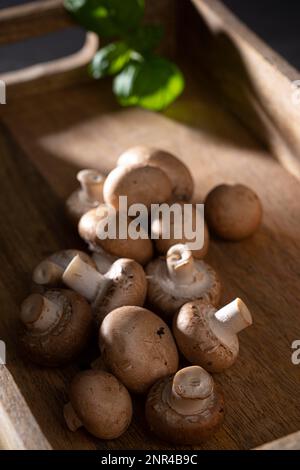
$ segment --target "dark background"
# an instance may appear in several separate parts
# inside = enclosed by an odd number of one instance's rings
[[[243,20],[246,24],[269,44],[274,49],[300,70],[300,0],[223,0],[224,3]],[[45,36],[43,38],[25,41],[21,44],[11,45],[0,48],[0,73],[9,70],[14,70],[19,68],[59,57],[62,57],[79,49],[83,43],[84,33],[78,28]],[[0,8],[26,3],[26,0],[0,0]]]

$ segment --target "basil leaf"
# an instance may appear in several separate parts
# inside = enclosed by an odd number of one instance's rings
[[[125,42],[116,42],[108,45],[100,49],[95,55],[89,67],[89,72],[93,78],[98,79],[108,75],[112,75],[120,72],[129,61],[131,56],[131,51],[128,47]]]
[[[95,32],[101,36],[106,37],[119,36],[137,28],[144,13],[144,0],[64,0],[65,7],[85,29]]]
[[[113,85],[113,90],[117,97],[120,104],[124,106],[132,106],[137,105],[147,109],[159,111],[165,108],[175,100],[182,92],[184,88],[184,79],[182,74],[175,64],[158,56],[152,56],[140,61],[136,60],[132,60],[128,63],[120,74],[115,77]]]
[[[128,39],[128,43],[131,48],[139,52],[144,53],[152,50],[157,47],[161,40],[163,36],[163,27],[160,25],[143,25],[138,28]]]

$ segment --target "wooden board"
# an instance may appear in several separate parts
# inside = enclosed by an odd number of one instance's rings
[[[61,0],[46,0],[38,1],[34,1],[8,8],[1,8],[0,13],[0,44],[19,41],[36,36],[49,33],[70,26],[72,22],[69,15],[64,9]]]
[[[275,52],[250,30],[219,0],[180,0],[181,14],[179,42],[186,55],[190,56],[193,63],[210,77],[211,84],[217,92],[222,91],[222,100],[231,108],[248,129],[252,131],[270,150],[278,159],[285,168],[300,178],[300,162],[299,158],[300,148],[299,128],[300,124],[300,102],[293,99],[294,90],[292,86],[293,81],[299,80],[299,72]]]
[[[2,244],[1,257],[2,308],[0,337],[8,342],[8,367],[44,434],[54,448],[167,448],[150,436],[144,427],[142,402],[138,403],[134,423],[121,439],[106,443],[92,439],[83,430],[72,435],[64,426],[61,410],[66,398],[67,383],[74,373],[73,366],[61,371],[43,370],[22,362],[17,352],[15,326],[18,304],[27,292],[30,273],[37,261],[50,251],[72,245],[70,228],[64,223],[62,213],[63,199],[74,186],[74,175],[81,166],[95,166],[106,172],[113,167],[119,153],[135,143],[154,144],[173,151],[181,157],[192,170],[196,183],[195,200],[200,201],[211,187],[223,181],[246,183],[259,193],[264,205],[264,218],[262,227],[252,239],[236,244],[217,241],[212,242],[208,259],[220,273],[224,286],[222,303],[240,295],[250,305],[255,325],[241,334],[241,353],[238,363],[224,374],[215,377],[223,386],[227,402],[227,415],[223,429],[201,449],[251,448],[298,430],[300,426],[300,412],[298,396],[300,381],[300,370],[291,363],[291,342],[300,337],[299,251],[300,225],[299,209],[300,189],[298,181],[286,171],[254,141],[232,116],[219,107],[217,98],[198,81],[196,88],[190,81],[184,96],[161,115],[137,109],[119,109],[111,94],[109,81],[25,99],[21,102],[6,106],[1,115],[14,138],[51,184],[54,194],[35,173],[22,154],[2,143],[1,187],[7,199],[1,198],[1,215],[6,224],[1,224],[0,235]]]
[[[292,434],[263,445],[257,448],[256,450],[300,450],[300,433],[299,431],[297,432]]]
[[[0,126],[0,215],[2,221],[0,225],[0,300],[1,304],[0,337],[7,343],[7,367],[0,365],[0,440],[5,447],[14,448],[101,449],[170,448],[149,434],[145,425],[143,413],[143,398],[135,399],[135,417],[127,433],[115,441],[103,442],[92,438],[85,431],[69,432],[63,422],[62,408],[67,399],[68,382],[78,369],[84,369],[97,354],[96,340],[88,352],[74,364],[62,370],[46,370],[25,362],[19,350],[16,328],[19,304],[29,291],[32,268],[47,254],[60,248],[82,246],[75,232],[66,221],[63,210],[63,200],[76,185],[75,174],[81,167],[95,167],[107,172],[113,167],[119,154],[129,146],[139,144],[152,144],[171,150],[181,157],[191,169],[196,183],[195,201],[201,201],[213,185],[223,182],[243,182],[256,190],[264,204],[264,217],[262,227],[252,239],[236,244],[213,240],[207,260],[219,271],[223,282],[223,304],[239,295],[248,303],[254,318],[254,325],[240,335],[241,353],[237,365],[214,378],[223,386],[227,403],[227,415],[223,429],[200,449],[249,449],[300,430],[300,412],[298,393],[300,382],[300,368],[291,364],[291,342],[300,338],[299,242],[300,238],[300,185],[229,111],[223,88],[216,87],[199,65],[199,59],[184,64],[187,80],[186,93],[163,114],[156,114],[138,109],[121,109],[112,97],[110,80],[81,85],[63,90],[53,90],[50,76],[48,92],[11,100],[8,92],[8,104],[0,107],[0,119],[6,127]],[[224,12],[216,1],[193,0],[205,18],[209,5],[214,5],[219,17],[224,19]],[[298,433],[270,445],[299,447]],[[171,0],[166,0],[150,15],[165,15]],[[185,34],[182,44],[190,38],[193,51],[198,35]],[[254,113],[247,116],[246,125],[258,115]],[[181,23],[185,23],[185,16],[180,16]],[[59,2],[50,0],[56,6]]]

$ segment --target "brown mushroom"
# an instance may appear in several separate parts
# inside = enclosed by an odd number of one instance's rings
[[[191,251],[184,245],[177,244],[168,250],[166,258],[158,258],[153,260],[147,265],[145,269],[148,281],[148,292],[147,297],[149,304],[153,306],[154,310],[158,310],[164,318],[171,318],[179,309],[182,305],[191,300],[196,299],[206,300],[217,307],[220,299],[221,287],[219,279],[213,268],[203,261],[194,259]]]
[[[88,370],[77,374],[71,382],[69,393],[70,402],[64,406],[64,417],[69,429],[74,432],[79,428],[83,426],[93,435],[101,439],[116,439],[126,431],[130,424],[132,417],[132,403],[131,398],[127,390],[119,380],[111,374],[100,370]]]
[[[103,357],[102,356],[98,356],[96,359],[92,360],[91,365],[90,363],[90,368],[94,370],[102,370],[108,372],[110,372],[107,366],[104,361]]]
[[[92,305],[92,309],[97,322],[100,323],[109,312],[124,305],[135,305],[139,306],[144,304],[147,291],[147,282],[143,268],[133,260],[124,258],[120,258],[114,262],[109,270],[103,275],[82,260],[78,255],[71,262],[67,267],[63,275],[63,281],[68,286],[85,297]]]
[[[172,187],[172,194],[174,199],[189,201],[192,198],[194,185],[193,179],[189,170],[185,164],[174,155],[166,151],[156,148],[144,146],[137,146],[129,149],[120,156],[118,160],[118,165],[146,164],[157,167],[164,171],[171,181]]]
[[[73,258],[78,255],[84,261],[92,267],[96,267],[96,264],[90,256],[84,252],[79,250],[73,249],[66,250],[62,250],[54,253],[38,264],[34,270],[33,275],[33,281],[37,284],[45,286],[56,286],[61,283],[64,270]]]
[[[128,236],[123,238],[119,236],[119,214],[116,218],[116,237],[108,237],[102,236],[106,229],[105,223],[110,220],[110,217],[115,217],[115,214],[111,214],[108,206],[103,204],[88,212],[80,219],[78,228],[80,236],[88,243],[90,249],[97,252],[99,248],[114,256],[120,257],[124,257],[133,259],[141,264],[147,263],[153,257],[153,245],[146,232],[141,227],[141,238],[134,239]],[[127,214],[121,214],[127,222],[127,228],[131,221]]]
[[[97,251],[93,251],[92,258],[95,264],[97,269],[101,274],[105,274],[110,268],[114,262],[119,258],[107,252],[103,249],[101,247],[97,247]]]
[[[194,364],[199,365],[211,372],[220,372],[234,364],[238,356],[239,348],[238,333],[252,324],[252,319],[251,314],[245,304],[241,299],[237,298],[229,304],[218,310],[211,305],[203,302],[196,301],[185,304],[174,318],[173,323],[173,332],[179,349],[188,361]]]
[[[114,310],[105,317],[100,328],[99,339],[99,345],[104,362],[116,377],[131,391],[137,393],[145,393],[152,384],[160,378],[170,374],[176,372],[178,367],[178,355],[176,346],[170,330],[163,320],[152,312],[144,308],[132,306],[125,306]]]
[[[105,178],[104,175],[97,170],[91,169],[83,169],[77,173],[77,179],[80,184],[80,188],[74,191],[69,197],[66,202],[66,211],[72,221],[77,224],[81,216],[89,210],[97,206],[103,202],[103,186]]]
[[[104,201],[118,210],[120,201],[120,196],[126,196],[128,207],[136,203],[143,204],[148,208],[153,204],[157,204],[165,202],[171,197],[172,191],[172,186],[168,177],[160,168],[142,164],[125,166],[119,166],[110,172],[105,181],[103,189],[103,193]]]
[[[170,206],[170,218],[163,218],[159,212],[158,216],[153,218],[151,225],[152,238],[154,242],[155,247],[159,254],[166,254],[169,248],[176,244],[185,244],[188,246],[196,241],[196,237],[189,239],[186,236],[184,230],[184,224],[185,218],[188,220],[185,214],[184,202],[178,202],[174,203]],[[208,251],[209,245],[209,232],[206,224],[200,212],[197,213],[197,209],[196,205],[191,205],[191,217],[190,224],[194,234],[197,230],[198,219],[202,218],[204,229],[204,235],[203,246],[198,249],[193,249],[193,258],[201,259],[205,257]],[[171,212],[172,207],[175,209]]]
[[[92,318],[90,306],[83,297],[73,291],[58,289],[56,290],[47,290],[43,295],[37,294],[32,294],[24,300],[21,307],[20,318],[23,326],[21,333],[21,341],[23,348],[28,356],[33,362],[46,366],[58,366],[69,362],[78,355],[87,343],[91,331],[92,323]]]
[[[262,216],[262,206],[257,194],[251,189],[241,184],[231,185],[223,184],[214,188],[207,196],[205,202],[205,213],[207,222],[212,231],[218,236],[227,240],[238,241],[246,238],[254,234],[261,222]]]
[[[164,378],[160,380],[151,388],[146,401],[146,418],[152,432],[160,438],[173,444],[184,445],[196,445],[208,439],[218,430],[222,423],[224,418],[224,400],[222,391],[214,382],[212,376],[201,367],[197,366],[192,366],[180,370],[173,376]]]

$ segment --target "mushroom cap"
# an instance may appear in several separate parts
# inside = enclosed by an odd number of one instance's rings
[[[213,372],[220,372],[232,366],[238,357],[239,347],[238,335],[234,334],[226,337],[224,334],[224,341],[213,332],[211,326],[212,319],[217,310],[214,306],[206,302],[196,301],[185,303],[173,319],[173,333],[179,349],[185,358],[193,364],[201,366],[208,371]]]
[[[121,382],[110,373],[100,370],[89,370],[78,373],[71,382],[69,394],[71,404],[80,420],[86,429],[93,435],[101,439],[113,439],[117,438],[126,431],[130,424],[132,417],[132,403],[131,398],[127,390]]]
[[[166,238],[162,238],[163,231],[163,227],[162,220],[155,220],[151,227],[156,236],[160,237],[154,240],[155,248],[159,254],[165,255],[171,246],[175,244],[188,244],[193,243],[196,238],[189,240],[184,236],[184,232],[182,229],[183,238],[175,238],[176,231],[174,232],[176,226],[175,223],[175,218],[173,215],[170,219],[170,237]],[[193,250],[193,257],[199,259],[203,259],[206,255],[208,251],[209,245],[209,232],[206,224],[204,221],[204,243],[202,249]],[[193,211],[192,220],[193,223],[192,228],[194,232],[196,229],[196,214],[195,216],[197,210],[195,205],[192,205],[192,213]],[[178,201],[175,203],[182,205],[185,203]]]
[[[80,236],[88,243],[91,249],[97,251],[98,247],[102,248],[107,252],[118,257],[124,257],[133,259],[143,265],[151,259],[153,255],[153,246],[151,241],[146,233],[144,238],[131,239],[133,238],[127,236],[127,239],[117,238],[108,238],[102,239],[97,236],[97,228],[99,223],[108,217],[108,209],[106,205],[100,205],[95,209],[93,209],[83,215],[79,222],[78,228]],[[118,236],[119,230],[119,220],[117,216],[116,227],[116,233]],[[131,220],[127,216],[127,224],[129,224]],[[142,227],[140,232],[143,232]]]
[[[104,201],[119,210],[119,196],[127,196],[127,201],[128,207],[136,203],[143,204],[148,208],[153,204],[157,204],[165,202],[171,197],[172,191],[172,186],[168,177],[160,168],[142,164],[125,166],[119,166],[112,170],[107,177],[103,189]]]
[[[152,312],[144,308],[135,306],[126,306],[116,309],[109,313],[104,319],[100,328],[99,339],[99,345],[103,359],[109,368],[122,382],[131,391],[137,393],[145,393],[154,382],[160,378],[175,372],[178,367],[178,352],[171,331],[164,321]]]
[[[28,329],[23,326],[21,334],[21,344],[29,359],[38,364],[55,367],[69,362],[79,354],[86,345],[90,336],[92,329],[92,319],[91,308],[87,301],[80,295],[70,290],[60,289],[50,290],[43,293],[45,297],[63,308],[63,313],[58,323],[47,331],[41,332]]]
[[[106,274],[107,278],[113,281],[105,295],[105,298],[95,302],[93,308],[98,321],[100,323],[108,313],[117,308],[126,305],[130,305],[143,306],[147,292],[147,282],[144,270],[141,265],[131,259],[121,258],[116,261],[113,264]]]
[[[194,413],[190,415],[180,413],[170,406],[167,398],[174,380],[173,376],[169,376],[161,379],[153,385],[149,392],[146,403],[146,419],[152,432],[164,441],[180,445],[196,445],[210,438],[220,427],[224,418],[224,400],[222,390],[214,383],[212,395],[210,400],[206,409],[199,413]]]
[[[164,171],[170,179],[172,186],[172,194],[174,199],[184,200],[188,201],[192,198],[194,186],[194,182],[189,170],[185,164],[173,154],[157,148],[144,146],[135,146],[122,153],[118,160],[118,165],[129,165],[142,163],[157,167]]]
[[[193,283],[189,284],[180,285],[171,279],[169,275],[165,258],[160,257],[153,260],[146,266],[145,270],[148,282],[147,300],[154,310],[159,311],[164,318],[171,318],[178,309],[187,302],[196,299],[204,300],[216,306],[219,304],[221,293],[221,284],[217,274],[213,268],[203,261],[194,259],[194,264],[196,271],[195,279]]]
[[[70,262],[74,257],[78,255],[81,259],[92,267],[96,267],[94,260],[86,253],[80,250],[74,249],[69,249],[65,250],[62,250],[54,253],[38,264],[35,268],[33,274],[33,281],[37,284],[48,286],[54,286],[60,283],[62,279],[62,275],[64,271]]]
[[[219,236],[227,240],[238,241],[251,236],[257,229],[261,222],[262,216],[262,205],[256,193],[251,189],[241,184],[231,185],[222,184],[214,188],[207,196],[205,202],[205,213],[207,222],[210,228]]]

